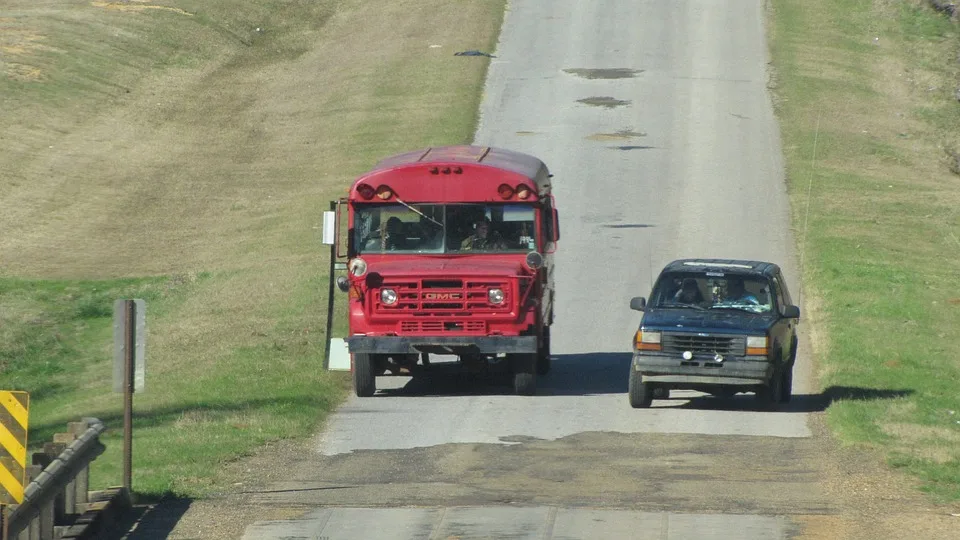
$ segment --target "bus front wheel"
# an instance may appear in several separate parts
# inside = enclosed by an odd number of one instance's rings
[[[372,354],[362,354],[358,353],[353,355],[353,380],[356,397],[369,397],[373,396],[376,390],[376,379],[374,369],[374,359]]]

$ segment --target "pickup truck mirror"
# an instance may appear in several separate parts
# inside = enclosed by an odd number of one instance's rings
[[[783,315],[786,318],[795,318],[800,319],[800,310],[798,306],[793,305],[789,305],[785,307]]]
[[[633,297],[630,302],[630,309],[637,311],[645,311],[646,301],[644,297]]]

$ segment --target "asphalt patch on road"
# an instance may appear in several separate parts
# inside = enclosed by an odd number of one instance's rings
[[[644,132],[638,132],[626,129],[610,133],[595,133],[586,137],[587,140],[606,142],[613,141],[623,141],[638,137],[644,137],[648,134]]]
[[[825,514],[836,509],[819,491],[814,443],[809,440],[760,437],[606,433],[590,432],[548,441],[526,437],[509,439],[517,444],[450,444],[402,450],[365,450],[331,456],[311,456],[295,469],[300,471],[295,480],[282,481],[254,497],[254,502],[266,504],[376,506],[461,506],[511,503],[518,504],[627,508],[657,511],[681,511],[779,514]],[[326,486],[353,486],[347,490],[312,489]]]
[[[632,102],[628,100],[622,100],[607,96],[595,96],[577,100],[578,103],[582,103],[586,105],[608,108],[615,108],[629,105]]]
[[[610,80],[632,78],[644,72],[642,69],[618,68],[570,68],[562,70],[566,73],[587,79],[595,80],[600,79]]]

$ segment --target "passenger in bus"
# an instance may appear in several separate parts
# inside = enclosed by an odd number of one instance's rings
[[[506,249],[506,245],[502,238],[495,233],[490,233],[490,222],[485,218],[475,221],[473,234],[465,238],[461,243],[461,250],[501,250]]]

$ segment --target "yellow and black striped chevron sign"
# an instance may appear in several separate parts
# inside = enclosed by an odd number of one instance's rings
[[[29,400],[29,393],[20,391],[0,391],[0,505],[23,503],[25,477]]]

